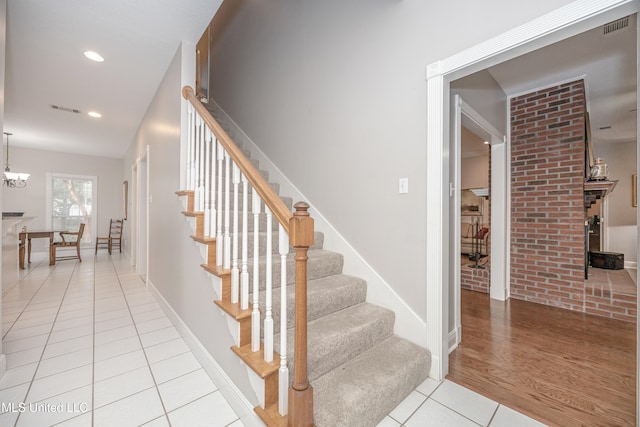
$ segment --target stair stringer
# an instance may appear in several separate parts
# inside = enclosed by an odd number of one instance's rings
[[[238,361],[245,366],[250,384],[257,397],[259,406],[265,408],[265,381],[258,375],[250,367],[240,360]],[[240,346],[240,324],[220,308],[219,309],[219,313],[226,318],[228,328],[236,346]],[[215,295],[218,300],[222,300],[222,281],[219,277],[207,272],[206,274],[210,277]],[[204,262],[208,259],[207,249],[207,245],[195,242],[196,246],[200,247],[201,254]],[[253,411],[254,407],[248,408]]]
[[[393,333],[422,347],[427,347],[427,328],[426,321],[421,318],[374,269],[344,237],[301,192],[244,132],[214,100],[210,98],[208,108],[215,111],[218,116],[216,120],[226,129],[231,131],[234,135],[234,141],[251,151],[253,158],[259,161],[261,169],[268,171],[271,180],[280,184],[280,193],[289,195],[295,200],[306,200],[310,205],[315,223],[315,229],[323,232],[325,240],[323,244],[325,248],[343,255],[344,259],[344,273],[364,279],[367,283],[367,301],[395,312],[396,318]]]

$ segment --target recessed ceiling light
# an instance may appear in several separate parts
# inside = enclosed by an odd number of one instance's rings
[[[486,145],[489,145],[489,141],[484,141],[485,146]]]
[[[103,116],[99,113],[94,111],[90,111],[89,113],[88,111],[88,115],[95,118],[99,118]]]
[[[84,54],[87,58],[97,62],[103,62],[104,60],[104,58],[99,54],[93,51],[85,51]]]

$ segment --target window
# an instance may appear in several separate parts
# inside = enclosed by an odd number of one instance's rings
[[[47,173],[47,229],[59,231],[65,230],[70,231],[77,231],[81,223],[86,223],[82,240],[83,244],[91,244],[96,234],[96,226],[94,218],[97,198],[97,177],[91,176],[68,175]]]

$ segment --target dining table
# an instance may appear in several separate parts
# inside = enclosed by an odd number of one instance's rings
[[[55,257],[51,249],[51,246],[54,240],[54,234],[63,230],[50,230],[32,231],[28,230],[19,232],[19,269],[25,269],[25,248],[27,253],[27,262],[31,264],[31,240],[34,238],[49,238],[49,265],[55,265]]]

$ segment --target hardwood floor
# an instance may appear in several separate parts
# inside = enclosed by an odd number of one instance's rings
[[[450,354],[448,379],[552,426],[636,426],[636,341],[635,324],[599,317],[517,300],[503,302],[491,300],[487,294],[462,290],[462,341],[459,347]]]

